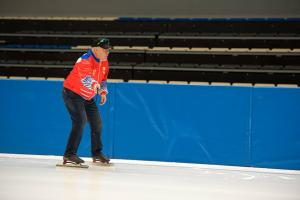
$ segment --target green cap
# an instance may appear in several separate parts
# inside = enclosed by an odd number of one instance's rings
[[[99,46],[105,49],[109,49],[110,48],[110,44],[109,39],[105,38],[101,38],[103,39],[99,39],[97,43],[97,46]]]

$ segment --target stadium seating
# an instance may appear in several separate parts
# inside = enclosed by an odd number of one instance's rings
[[[230,82],[299,84],[300,60],[300,19],[197,19],[133,18],[120,18],[116,20],[85,20],[63,19],[12,19],[2,18],[0,22],[0,76],[27,76],[64,77],[68,74],[77,58],[87,50],[100,37],[106,37],[110,39],[113,46],[110,54],[111,78],[128,80],[132,79],[176,81],[217,82]]]

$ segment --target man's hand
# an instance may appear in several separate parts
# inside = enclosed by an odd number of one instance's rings
[[[97,94],[100,90],[101,87],[100,84],[99,85],[98,83],[94,85],[94,89],[93,87],[95,93]]]
[[[101,96],[101,100],[100,105],[104,105],[106,102],[107,98],[105,93],[102,93]]]
[[[94,85],[94,89],[93,87],[95,93],[100,95],[101,97],[100,105],[104,105],[105,104],[107,99],[106,94],[107,93],[101,93],[100,88],[101,88],[100,83],[99,85],[98,83]]]

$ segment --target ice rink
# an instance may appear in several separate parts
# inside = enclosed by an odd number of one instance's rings
[[[35,156],[0,154],[0,200],[51,200],[55,199],[74,200],[78,199],[93,200],[98,199],[139,200],[144,199],[155,200],[159,199],[170,200],[253,200],[293,200],[300,199],[300,171],[265,169],[189,164],[117,160],[113,160],[114,166],[110,167],[97,166],[91,163],[89,158],[86,163],[90,165],[90,169],[66,168],[59,168],[54,166],[60,161],[59,157]]]

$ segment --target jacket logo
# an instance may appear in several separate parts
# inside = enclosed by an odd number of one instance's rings
[[[92,85],[95,81],[96,82],[91,76],[86,76],[82,79],[81,80],[81,81],[84,86],[85,87],[89,89],[92,89]]]

